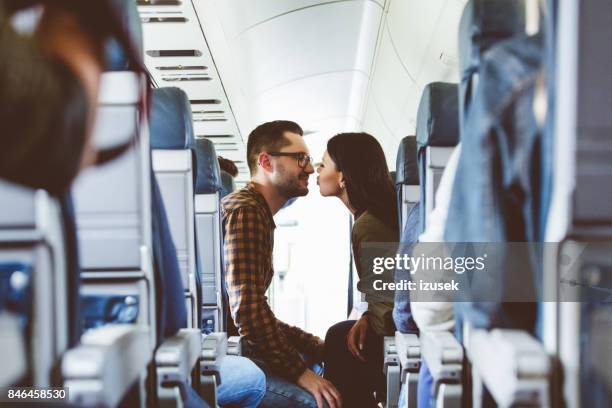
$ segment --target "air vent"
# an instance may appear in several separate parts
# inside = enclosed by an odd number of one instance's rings
[[[199,105],[204,105],[221,104],[221,100],[217,99],[193,99],[195,100],[190,100],[190,102],[192,105],[196,105],[201,104]]]
[[[141,17],[141,22],[144,23],[185,23],[189,20],[188,19],[184,17]]]
[[[194,122],[211,122],[228,121],[225,115],[225,111],[221,110],[192,110],[193,117]]]
[[[223,139],[232,138],[235,136],[228,134],[224,134],[220,135],[200,135],[196,136],[196,138],[200,138],[217,139]]]
[[[206,74],[167,74],[162,76],[162,80],[170,82],[183,81],[209,81],[213,79]]]
[[[222,110],[201,110],[197,111],[192,111],[193,114],[222,114],[226,113]]]
[[[136,2],[138,6],[180,6],[183,2],[179,0],[137,0],[137,2]]]
[[[158,70],[163,71],[171,71],[178,70],[176,71],[191,70],[207,70],[208,68],[207,66],[199,65],[193,65],[189,66],[189,65],[185,66],[181,65],[177,65],[173,66],[160,66],[154,67]]]
[[[202,52],[198,50],[150,50],[145,53],[151,57],[198,57],[202,56]]]

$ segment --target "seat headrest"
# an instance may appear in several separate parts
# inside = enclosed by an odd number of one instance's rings
[[[419,183],[418,165],[417,158],[417,147],[416,136],[407,136],[402,139],[399,146],[396,161],[396,165],[395,184],[418,185]]]
[[[225,171],[221,170],[220,173],[221,180],[222,186],[222,197],[223,197],[229,194],[234,191],[236,187],[234,179],[231,174]]]
[[[465,7],[460,21],[459,32],[459,61],[461,77],[463,79],[470,76],[473,71],[477,69],[480,64],[483,53],[495,43],[499,41],[525,32],[525,12],[526,8],[524,0],[469,0]]]
[[[111,0],[110,4],[114,7],[121,20],[121,24],[131,40],[133,45],[140,55],[144,54],[142,26],[136,3],[134,0]],[[117,40],[112,39],[107,42],[105,47],[106,71],[119,71],[130,70],[129,58],[125,49],[121,46]]]
[[[217,156],[213,142],[207,139],[200,138],[196,140],[197,170],[195,192],[197,194],[211,194],[222,191],[223,187],[220,169]]]
[[[438,147],[451,147],[456,145],[459,140],[458,115],[458,88],[457,84],[437,82],[429,84],[425,87],[419,104],[417,116],[416,134],[417,142],[419,148],[427,146]]]
[[[152,91],[151,100],[150,129],[151,149],[180,150],[195,149],[194,134],[191,110],[189,99],[184,91],[178,88],[170,87],[157,88]]]

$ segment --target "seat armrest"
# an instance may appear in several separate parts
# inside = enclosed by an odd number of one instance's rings
[[[222,359],[227,353],[228,342],[226,333],[222,332],[216,332],[203,336],[203,342],[200,357],[200,396],[211,406],[217,406],[216,391],[216,387],[221,383],[220,372],[220,363]]]
[[[220,384],[220,380],[219,369],[220,361],[227,353],[227,334],[222,332],[217,332],[206,335],[204,335],[200,357],[201,369],[202,376],[206,376],[215,375],[217,384]]]
[[[223,332],[216,332],[207,335],[203,335],[202,347],[201,352],[201,361],[208,361],[208,362],[217,360],[221,358],[227,354],[227,349],[228,343],[227,338],[227,334]]]
[[[186,390],[190,385],[190,379],[193,368],[198,364],[202,346],[202,336],[199,329],[181,329],[176,335],[165,340],[159,347],[155,355],[156,370],[157,376],[157,393],[161,406],[179,406],[187,397]]]
[[[420,368],[421,352],[421,344],[417,334],[413,334],[401,333],[396,331],[395,336],[395,342],[397,353],[401,367],[401,380],[404,384],[407,373],[418,373]]]
[[[80,345],[66,352],[62,358],[61,370],[64,381],[64,386],[70,389],[69,397],[70,401],[78,405],[109,407],[116,407],[126,393],[145,371],[152,357],[152,352],[149,340],[149,330],[137,325],[109,325],[91,330],[82,336]]]
[[[470,335],[468,356],[472,364],[473,370],[491,393],[498,405],[503,407],[516,406],[549,406],[548,391],[551,366],[550,360],[542,344],[524,331],[516,330],[495,329],[491,331],[481,330],[473,330]]]
[[[384,349],[383,362],[383,372],[386,374],[389,366],[399,366],[399,360],[396,349],[395,338],[391,336],[384,336],[384,344],[383,351]]]
[[[239,336],[232,336],[228,338],[227,343],[227,355],[230,355],[241,356],[243,352],[243,345],[242,338]]]
[[[398,406],[401,383],[400,369],[400,365],[395,342],[395,338],[392,336],[384,336],[383,372],[386,378],[387,398],[385,407],[390,408],[395,408]]]
[[[165,340],[159,347],[156,353],[155,358],[156,366],[161,367],[178,367],[180,370],[188,375],[199,359],[202,348],[202,336],[199,329],[188,329],[186,328],[179,331],[176,335]]]
[[[453,382],[460,381],[462,372],[463,354],[463,347],[457,340],[452,333],[445,331],[431,331],[427,332],[421,332],[421,351],[424,359],[433,377],[436,382]]]
[[[405,387],[406,403],[409,408],[417,405],[417,392],[419,371],[421,364],[421,343],[417,334],[407,334],[396,331],[395,336],[395,341],[397,353],[400,364],[400,379],[401,387]]]

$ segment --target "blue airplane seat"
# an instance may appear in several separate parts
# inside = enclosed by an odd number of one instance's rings
[[[424,88],[419,105],[417,115],[416,135],[417,145],[417,157],[419,169],[420,191],[420,209],[421,213],[420,226],[420,232],[424,231],[426,226],[426,218],[435,206],[435,193],[445,167],[455,146],[459,140],[458,105],[458,84],[436,82],[429,84]]]
[[[158,88],[153,91],[150,124],[152,156],[152,166],[155,170],[151,176],[152,232],[154,266],[159,284],[157,301],[158,307],[158,342],[160,346],[156,352],[157,392],[159,401],[175,403],[177,397],[174,390],[178,389],[184,406],[195,407],[204,407],[208,406],[189,385],[192,368],[197,367],[202,347],[202,337],[198,327],[201,293],[194,235],[194,168],[196,158],[190,106],[186,93],[178,88]],[[168,356],[184,352],[189,355],[184,362],[175,359],[169,365]]]
[[[150,131],[151,148],[163,150],[191,150],[195,152],[195,141],[192,118],[191,108],[187,94],[181,88],[174,87],[153,88],[151,100]]]
[[[196,141],[197,170],[195,194],[214,194],[222,191],[223,187],[221,176],[221,172],[215,148],[213,142],[207,139],[199,138]]]
[[[227,303],[224,287],[222,241],[220,214],[220,200],[224,188],[222,175],[213,141],[200,137],[196,142],[197,166],[196,189],[196,233],[202,278],[203,300],[202,328],[204,332],[225,331],[229,322],[225,307]]]
[[[221,199],[232,192],[236,189],[234,177],[230,174],[225,171],[221,170],[220,174],[221,178],[222,188],[221,195]]]
[[[401,141],[398,150],[396,158],[396,170],[394,179],[397,193],[400,236],[401,236],[407,217],[409,211],[419,200],[419,178],[417,158],[417,147],[416,136],[405,136]]]
[[[484,54],[487,50],[498,42],[524,32],[525,26],[525,0],[472,0],[467,2],[460,21],[458,37],[459,43],[459,70],[460,74],[459,93],[459,117],[461,129],[464,133],[465,119],[478,82],[478,71]]]
[[[112,0],[111,5],[116,11],[119,18],[122,24],[122,28],[129,38],[134,49],[139,55],[143,55],[144,49],[142,26],[137,6],[135,1],[117,0]],[[133,61],[130,60],[128,53],[119,43],[116,39],[110,39],[105,46],[106,71],[126,71],[133,70]]]
[[[199,327],[201,320],[201,287],[198,256],[196,251],[194,200],[197,160],[195,149],[195,141],[190,103],[185,91],[175,87],[165,87],[152,90],[152,105],[150,117],[151,145],[153,152],[152,161],[170,222],[170,229],[177,253],[181,275],[186,292],[186,301],[188,305],[188,327]]]
[[[160,340],[174,335],[182,328],[187,327],[187,319],[186,306],[184,300],[184,289],[175,248],[170,231],[169,225],[160,189],[154,174],[152,176],[151,202],[152,206],[152,230],[154,266],[161,282],[160,290],[158,291],[159,311],[158,337]]]

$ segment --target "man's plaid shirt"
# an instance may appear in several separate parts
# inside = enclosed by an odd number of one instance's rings
[[[231,313],[235,324],[241,337],[247,340],[252,356],[265,362],[278,374],[294,381],[302,374],[307,367],[300,353],[318,361],[322,359],[323,347],[320,339],[296,327],[283,323],[276,318],[269,305],[265,293],[271,282],[274,274],[272,259],[275,224],[270,210],[263,196],[251,184],[225,197],[222,202],[222,215],[224,239],[225,273]]]

